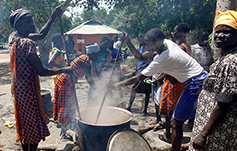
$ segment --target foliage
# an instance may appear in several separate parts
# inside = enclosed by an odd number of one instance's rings
[[[99,22],[117,29],[127,31],[131,37],[136,37],[152,28],[157,27],[165,31],[173,31],[174,26],[178,23],[182,22],[186,22],[190,24],[192,30],[198,30],[202,28],[207,28],[210,32],[212,29],[214,16],[215,14],[216,0],[143,0],[65,0],[61,3],[68,4],[64,7],[66,8],[70,5],[72,7],[80,7],[84,8],[82,15],[76,12],[72,14],[73,19],[65,16],[63,18],[63,26],[65,31],[69,30],[90,19],[94,19]],[[33,4],[31,0],[4,0],[0,2],[1,7],[0,10],[0,40],[6,38],[12,30],[9,23],[9,16],[12,11],[21,8],[28,9],[31,13],[35,22],[36,26],[40,29],[47,20],[53,10],[57,5],[61,4],[60,0],[35,0]],[[109,8],[113,8],[108,12],[103,8],[98,7],[104,2]],[[59,26],[55,29],[59,32]]]
[[[146,32],[150,29],[156,27],[161,29],[166,32],[167,30],[172,31],[176,24],[182,22],[186,22],[190,24],[191,30],[198,30],[202,28],[207,28],[210,32],[212,29],[215,12],[216,0],[198,0],[200,1],[192,0],[138,0],[140,1],[134,0],[130,0],[128,1],[123,1],[115,5],[115,8],[119,10],[119,12],[114,19],[112,25],[120,30],[124,30],[128,32],[132,37],[136,37],[141,34]]]
[[[112,21],[113,21],[113,14],[108,14],[105,8],[101,8],[93,10],[89,9],[85,9],[80,16],[77,16],[77,18],[74,18],[74,22],[75,20],[75,19],[79,21],[81,24],[81,22],[85,22],[91,19],[93,19],[101,23],[102,24],[104,24],[110,26]]]
[[[129,13],[128,15],[128,9],[130,8],[126,7],[125,6],[124,10],[122,10],[119,14],[115,16],[114,21],[112,23],[113,26],[119,30],[123,30],[126,31],[132,35],[130,36],[137,37],[138,37],[138,30],[139,26],[138,22],[139,22],[138,18],[136,17],[136,13]]]
[[[27,0],[3,0],[5,1],[0,1],[1,8],[0,9],[0,28],[1,26],[0,33],[0,38],[4,39],[4,41],[6,41],[9,34],[14,30],[11,26],[9,20],[10,13],[17,9],[21,8],[29,10],[33,18],[35,24],[38,29],[41,29],[43,26],[45,24],[55,8],[57,6],[61,4],[58,0],[46,0],[48,1],[42,0],[34,0],[34,3],[31,2],[33,1]],[[71,29],[71,19],[65,16],[63,16],[62,19],[63,26],[67,31],[70,27]],[[58,26],[56,31],[59,32],[60,32],[60,27]]]
[[[0,42],[0,45],[6,46],[7,44],[8,43]]]

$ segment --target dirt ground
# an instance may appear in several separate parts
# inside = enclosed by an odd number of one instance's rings
[[[9,121],[15,123],[13,108],[13,104],[11,98],[10,84],[11,82],[10,71],[9,54],[7,50],[0,50],[0,132],[1,130],[0,139],[0,151],[14,151],[21,150],[21,144],[15,142],[16,134],[16,130],[15,125],[11,128],[4,125],[5,121]],[[151,126],[150,123],[155,121],[155,110],[154,103],[150,97],[148,108],[148,116],[144,117],[141,117],[141,113],[143,109],[144,103],[145,94],[138,94],[134,102],[132,109],[132,120],[130,124],[131,129],[136,130],[136,131],[146,127]],[[50,136],[47,137],[45,141],[40,141],[38,148],[54,148],[58,151],[71,151],[76,145],[71,141],[62,141],[59,137],[60,129],[57,128],[55,122],[51,122],[47,125],[50,131]],[[164,129],[160,129],[156,131],[151,130],[146,133],[142,135],[152,148],[156,148],[160,150],[166,150],[170,148],[170,144],[162,141],[158,138],[158,134],[162,134]],[[84,78],[77,82],[76,87],[77,95],[80,109],[82,110],[86,108],[87,100],[87,96],[88,84]],[[54,85],[52,77],[40,77],[41,89],[51,89],[51,97],[53,100],[53,93]],[[125,79],[131,76],[135,69],[134,58],[130,56],[127,61],[128,62],[124,62],[125,68]],[[124,99],[127,105],[130,97],[131,91],[131,86],[127,86],[122,88]],[[184,129],[184,136],[183,143],[188,143],[190,139],[191,131],[187,127],[187,122],[185,122]],[[164,117],[162,117],[162,121],[165,121]],[[119,96],[113,95],[117,98]],[[116,92],[113,93],[117,94]]]

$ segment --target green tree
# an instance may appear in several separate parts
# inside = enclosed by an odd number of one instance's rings
[[[119,10],[117,15],[114,18],[114,20],[112,24],[114,27],[120,30],[124,30],[128,32],[132,37],[138,37],[140,33],[141,34],[145,32],[152,27],[154,27],[152,25],[153,21],[152,20],[151,9],[155,3],[155,2],[148,0],[141,0],[137,1],[135,0],[132,0],[128,1],[124,1],[120,3],[115,5],[115,9]]]
[[[12,11],[21,8],[29,10],[31,14],[37,29],[41,29],[48,19],[55,7],[61,4],[58,0],[48,0],[50,1],[35,0],[33,4],[32,1],[28,0],[23,1],[23,0],[5,0],[0,2],[1,6],[0,13],[1,13],[0,20],[1,29],[0,30],[0,35],[6,40],[11,32],[15,30],[11,27],[9,20],[9,17]],[[51,30],[47,37],[43,40],[38,41],[40,56],[43,63],[46,64],[48,59],[48,55],[51,48],[50,39],[51,35],[56,32],[60,32],[60,27],[56,20]],[[65,30],[69,30],[71,27],[71,19],[63,15],[62,17],[62,21],[64,29]],[[65,1],[64,5],[68,4],[68,0],[66,1]]]
[[[155,27],[161,28],[163,30],[167,30],[172,31],[175,25],[181,22],[186,22],[190,24],[192,30],[197,30],[201,28],[205,28],[211,31],[212,27],[212,24],[215,12],[215,8],[216,0],[198,0],[200,1],[192,0],[134,0],[130,0],[128,1],[123,1],[119,3],[115,4],[114,8],[118,9],[119,11],[112,24],[117,28],[125,30],[131,35],[135,37],[140,34],[144,33],[148,30]],[[134,20],[138,24],[134,26]],[[130,16],[136,17],[131,20]]]
[[[73,19],[65,17],[67,16],[62,16],[64,31],[69,30],[78,25],[90,19],[94,19],[102,23],[120,30],[125,30],[133,37],[137,37],[141,34],[146,32],[150,29],[156,27],[160,28],[164,31],[167,30],[172,31],[175,25],[180,22],[186,22],[190,24],[192,30],[197,30],[203,28],[205,28],[211,31],[215,14],[216,0],[142,0],[130,0],[126,1],[120,0],[73,0],[66,0],[62,2],[58,0],[47,0],[49,1],[35,0],[33,4],[30,0],[4,0],[0,2],[1,7],[0,10],[0,37],[7,37],[12,30],[9,23],[9,16],[12,11],[21,8],[28,9],[31,13],[36,24],[39,29],[44,25],[52,11],[58,4],[63,4],[63,10],[65,11],[68,6],[74,7],[78,6],[84,8],[84,10],[82,14],[75,13],[71,15],[75,18]],[[102,2],[105,2],[108,7],[113,9],[108,12],[104,9],[99,7]],[[59,27],[57,23],[55,23],[54,31],[59,32]],[[45,46],[45,40],[42,40],[40,45]]]
[[[83,22],[87,21],[91,19],[93,19],[101,23],[102,24],[109,25],[107,26],[111,25],[112,19],[110,17],[112,16],[108,14],[105,8],[101,8],[99,9],[93,10],[89,9],[85,9],[81,15],[82,20]]]

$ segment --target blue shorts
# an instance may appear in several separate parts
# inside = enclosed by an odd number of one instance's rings
[[[186,87],[179,99],[176,105],[175,110],[172,117],[176,120],[182,121],[186,121],[187,120],[195,117],[195,116],[197,105],[198,96],[202,89],[202,86],[206,77],[207,77],[208,73],[204,70],[201,74],[192,78],[191,78],[183,83]]]

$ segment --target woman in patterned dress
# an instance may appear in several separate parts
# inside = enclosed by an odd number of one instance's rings
[[[16,140],[17,142],[21,142],[23,151],[35,151],[40,141],[45,139],[45,137],[49,135],[49,132],[46,124],[47,120],[47,116],[44,112],[42,106],[42,98],[40,94],[40,88],[38,75],[45,76],[49,76],[65,72],[66,73],[70,73],[72,72],[71,68],[62,68],[55,70],[50,70],[43,68],[42,63],[37,55],[36,48],[34,43],[32,39],[37,40],[43,37],[45,37],[40,34],[36,34],[29,36],[30,34],[35,32],[35,26],[33,22],[32,18],[28,10],[19,9],[10,14],[10,21],[13,28],[17,30],[15,34],[15,38],[8,38],[11,40],[8,44],[13,45],[11,53],[11,67],[12,83],[11,87],[12,91],[12,96],[14,104],[14,109],[16,124],[17,133]],[[56,9],[53,13],[54,19],[60,11]],[[50,28],[49,22],[45,27]],[[46,33],[48,30],[46,28]],[[61,7],[58,8],[61,9]]]
[[[215,150],[222,151],[232,151],[236,150],[237,146],[237,132],[236,128],[237,124],[237,111],[237,68],[236,63],[237,65],[237,12],[233,11],[229,11],[223,12],[218,11],[214,28],[215,31],[214,36],[214,41],[216,46],[221,49],[221,53],[222,55],[216,62],[211,65],[209,74],[205,81],[203,86],[203,90],[200,94],[198,104],[191,140],[190,146],[190,150],[205,150],[211,151]]]
[[[53,117],[56,122],[61,129],[61,133],[60,135],[61,139],[67,139],[66,132],[67,130],[71,130],[77,132],[77,122],[76,118],[77,110],[76,105],[77,101],[73,93],[73,84],[75,84],[76,83],[78,78],[82,78],[85,74],[87,81],[92,88],[94,88],[94,81],[92,77],[91,70],[91,63],[89,57],[85,54],[80,54],[78,57],[73,60],[70,64],[73,70],[73,74],[74,75],[70,76],[67,74],[63,73],[58,75],[56,79],[54,94],[54,106]],[[71,76],[73,79],[74,83],[71,83]]]

